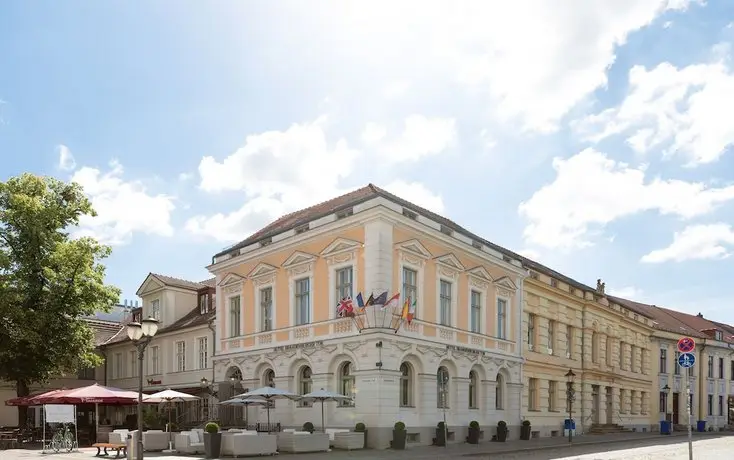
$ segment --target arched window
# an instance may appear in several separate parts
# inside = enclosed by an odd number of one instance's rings
[[[446,367],[440,366],[437,372],[437,408],[449,408],[449,373]]]
[[[401,376],[400,383],[400,407],[409,407],[414,406],[413,401],[413,373],[412,368],[409,363],[403,362],[400,367]]]
[[[597,363],[599,362],[599,334],[595,332],[592,332],[591,339],[592,344],[591,342],[592,348],[591,346],[591,350],[592,357],[591,355],[592,362]]]
[[[302,366],[299,371],[298,378],[298,382],[299,394],[304,395],[312,392],[312,372],[310,366]],[[299,405],[302,407],[311,407],[311,402],[303,401],[299,401]]]
[[[495,401],[495,410],[504,410],[504,391],[505,381],[503,376],[498,373],[496,378]]]
[[[338,383],[339,393],[346,396],[354,397],[354,382],[353,367],[351,362],[344,362],[339,366],[338,373]],[[347,400],[345,401],[340,401],[339,406],[354,406],[354,400]]]
[[[469,406],[470,409],[478,409],[478,383],[477,373],[474,371],[470,371],[469,376],[469,392],[468,396]]]
[[[271,369],[267,369],[263,372],[261,385],[264,387],[270,387],[275,388],[275,372]],[[270,399],[267,403],[267,407],[275,407],[275,401]]]

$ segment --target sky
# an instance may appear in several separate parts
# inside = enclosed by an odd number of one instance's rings
[[[215,253],[284,214],[371,183],[450,218],[478,234],[590,285],[603,278],[609,293],[734,323],[734,294],[726,280],[734,271],[734,154],[729,150],[734,138],[734,3],[726,0],[594,0],[489,2],[280,0],[227,1],[159,0],[150,2],[7,0],[0,3],[0,181],[27,171],[81,183],[99,215],[83,221],[73,235],[93,235],[114,248],[108,264],[108,281],[123,289],[123,299],[131,299],[149,271],[197,281],[211,277],[206,268]]]

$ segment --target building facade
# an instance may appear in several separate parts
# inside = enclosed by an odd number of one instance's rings
[[[211,403],[213,398],[201,384],[202,380],[213,381],[212,357],[214,349],[214,336],[215,294],[214,281],[193,282],[151,273],[146,278],[136,293],[142,300],[142,307],[133,309],[132,317],[127,320],[139,321],[143,318],[153,317],[160,322],[158,332],[145,350],[143,375],[144,391],[149,394],[169,388],[201,396],[201,401],[176,404],[175,422],[180,425],[195,424],[212,417],[216,404]],[[118,333],[103,344],[100,348],[106,358],[105,378],[108,386],[137,391],[139,384],[139,363],[137,350],[127,337],[127,330],[124,323]],[[135,406],[123,407],[107,407],[105,416],[114,426],[125,423],[126,416],[135,412]]]
[[[574,418],[577,433],[614,431],[614,427],[643,431],[650,430],[649,416],[651,373],[649,369],[651,358],[649,335],[652,330],[652,319],[638,309],[631,309],[608,297],[600,280],[596,289],[577,282],[534,262],[526,261],[531,274],[525,281],[525,302],[523,328],[526,361],[524,370],[523,417],[530,421],[535,436],[563,436],[564,419]],[[570,370],[574,375],[574,400],[572,406],[568,405],[566,375]]]
[[[379,448],[388,448],[395,421],[405,422],[410,443],[431,444],[437,423],[446,419],[451,438],[463,441],[470,421],[477,420],[490,437],[499,421],[505,420],[516,438],[521,420],[522,370],[522,288],[526,272],[519,261],[449,221],[370,185],[360,190],[282,218],[241,243],[214,257],[210,270],[216,277],[217,319],[216,382],[226,382],[231,375],[242,375],[244,388],[272,385],[301,394],[322,388],[353,396],[354,404],[327,404],[326,426],[348,428],[361,421],[369,427],[369,445]],[[372,309],[373,318],[338,317],[336,306],[341,297],[377,296],[383,292],[401,294],[401,305],[407,297],[415,301],[415,320],[380,319],[380,309]],[[321,423],[321,409],[308,404],[277,401],[270,417],[284,426],[300,427],[305,422]],[[265,408],[249,414],[264,420]]]

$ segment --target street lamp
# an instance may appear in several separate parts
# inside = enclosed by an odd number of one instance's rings
[[[444,430],[444,447],[447,447],[448,441],[448,428],[446,422],[446,415],[447,397],[449,377],[447,372],[439,372],[438,374],[439,384],[441,389],[442,399],[442,403]]]
[[[664,393],[665,397],[664,401],[665,423],[667,429],[666,434],[671,434],[671,431],[669,427],[672,426],[672,417],[669,417],[668,406],[669,408],[669,396],[671,389],[667,383],[662,389]],[[671,423],[671,425],[666,424]]]
[[[572,441],[573,435],[573,421],[572,417],[573,413],[573,402],[575,399],[575,394],[574,383],[575,373],[571,369],[564,375],[567,379],[567,383],[566,396],[568,406],[569,422],[568,429],[569,443],[573,442]]]
[[[144,447],[143,444],[143,386],[144,364],[144,351],[155,335],[158,329],[158,321],[153,318],[146,318],[141,323],[133,322],[127,325],[127,333],[129,338],[137,350],[139,363],[138,375],[139,379],[138,392],[138,402],[137,406],[138,416],[138,431],[137,454],[137,459],[142,460]]]

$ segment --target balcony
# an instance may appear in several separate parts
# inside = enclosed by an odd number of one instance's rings
[[[250,351],[317,341],[327,338],[345,338],[360,335],[359,329],[351,318],[338,318],[310,324],[294,326],[270,331],[259,332],[231,338],[222,339],[223,353],[231,353],[246,349]],[[468,348],[473,348],[478,350],[511,356],[516,352],[516,344],[510,341],[440,325],[414,320],[411,324],[403,323],[396,334],[404,337],[438,342],[442,344]],[[383,331],[393,332],[392,328]],[[372,332],[380,329],[371,329]]]

